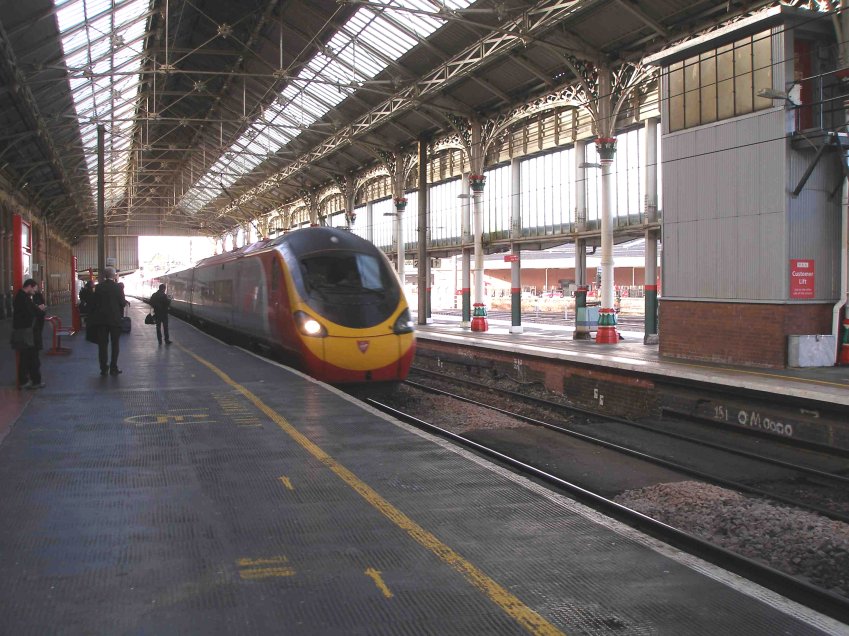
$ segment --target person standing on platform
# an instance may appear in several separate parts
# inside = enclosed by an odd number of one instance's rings
[[[102,376],[109,374],[116,376],[123,372],[117,367],[120,348],[121,325],[126,301],[121,287],[115,282],[116,270],[112,267],[105,267],[104,272],[104,279],[95,287],[94,296],[94,303],[98,328],[98,347],[100,370]],[[111,358],[109,354],[109,346],[111,342]]]
[[[172,300],[166,294],[166,284],[160,284],[158,291],[151,295],[150,304],[154,312],[154,317],[156,328],[156,332],[159,345],[163,344],[163,330],[165,343],[167,345],[171,344],[168,321],[169,317],[168,311]]]
[[[42,382],[40,367],[39,353],[35,346],[33,330],[37,309],[33,302],[32,297],[37,285],[33,279],[27,279],[16,294],[13,303],[13,318],[11,343],[13,348],[19,352],[18,379],[20,388],[33,389],[43,388],[47,386]],[[43,312],[45,308],[43,304],[40,308]]]
[[[92,299],[94,291],[93,283],[89,279],[80,290],[79,295],[80,302],[79,309],[81,315],[87,315],[90,310],[90,303]]]
[[[35,348],[39,351],[43,349],[43,335],[46,313],[46,301],[41,289],[40,283],[36,282],[32,297],[32,301],[35,307],[36,311],[33,327],[34,340]]]

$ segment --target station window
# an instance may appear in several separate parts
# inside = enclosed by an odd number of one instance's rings
[[[772,62],[771,35],[768,30],[670,65],[667,70],[668,78],[669,132],[694,127],[772,107],[772,99],[757,97],[760,90],[772,88]]]

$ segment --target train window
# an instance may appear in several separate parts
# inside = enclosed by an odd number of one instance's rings
[[[357,253],[352,254],[338,254],[302,259],[301,264],[302,272],[306,283],[310,287],[325,290],[331,289],[336,291],[363,290],[383,290],[384,286],[380,261],[372,255]]]
[[[357,254],[357,263],[362,286],[367,289],[383,289],[380,264],[377,258],[364,254]]]

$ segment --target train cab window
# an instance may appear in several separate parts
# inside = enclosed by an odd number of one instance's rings
[[[311,288],[317,288],[323,291],[336,291],[341,292],[367,290],[378,291],[384,289],[380,262],[372,255],[357,253],[331,256],[325,255],[319,257],[303,259],[301,263],[302,273],[307,284]]]

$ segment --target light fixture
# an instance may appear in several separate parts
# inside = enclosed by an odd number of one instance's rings
[[[774,100],[784,100],[793,106],[797,106],[801,105],[801,84],[797,82],[794,82],[788,91],[784,92],[775,90],[771,88],[765,88],[758,91],[757,96],[762,98]]]

